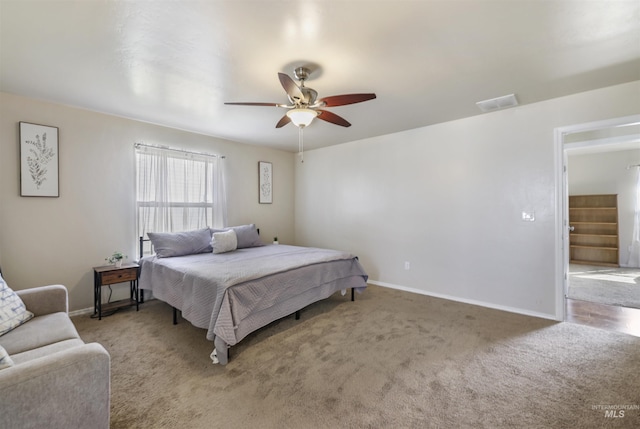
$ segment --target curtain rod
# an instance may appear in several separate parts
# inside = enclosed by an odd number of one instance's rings
[[[628,165],[626,169],[629,170],[632,168],[636,167],[640,167],[640,164],[637,164],[633,165]]]
[[[226,159],[226,156],[206,153],[204,152],[199,152],[176,148],[174,148],[167,146],[154,145],[142,143],[137,142],[133,144],[135,148],[146,147],[156,149],[168,150],[178,152],[182,152],[182,153],[198,155],[212,157],[218,157],[222,159]]]

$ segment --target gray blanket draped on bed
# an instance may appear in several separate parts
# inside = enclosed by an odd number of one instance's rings
[[[140,288],[152,290],[155,297],[181,310],[182,316],[196,326],[207,330],[207,339],[213,340],[217,337],[230,346],[234,345],[251,332],[276,319],[290,314],[311,303],[328,297],[337,290],[354,287],[358,290],[366,286],[367,275],[360,265],[356,257],[348,253],[333,250],[281,245],[269,245],[219,254],[208,253],[170,258],[145,257],[141,261]]]

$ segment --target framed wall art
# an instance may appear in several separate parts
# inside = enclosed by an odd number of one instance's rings
[[[59,197],[59,153],[58,128],[24,122],[19,122],[20,146],[20,188],[21,196],[50,197]]]
[[[260,161],[259,164],[259,204],[271,204],[273,200],[273,178],[272,163]]]

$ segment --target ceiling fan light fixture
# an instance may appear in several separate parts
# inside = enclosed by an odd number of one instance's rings
[[[309,125],[318,114],[318,112],[312,109],[304,108],[294,108],[296,109],[289,110],[286,114],[297,127],[305,127]]]

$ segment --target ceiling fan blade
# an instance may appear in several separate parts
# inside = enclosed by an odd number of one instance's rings
[[[251,102],[226,102],[223,104],[228,105],[235,105],[256,106],[260,106],[279,107],[283,107],[283,105],[276,103],[271,103]]]
[[[322,110],[318,110],[318,118],[331,123],[345,127],[351,126],[351,124],[343,118],[329,111]]]
[[[296,83],[294,82],[292,78],[287,75],[283,73],[278,73],[279,81],[280,79],[281,84],[290,98],[294,103],[304,100],[304,95]]]
[[[347,105],[366,101],[377,98],[375,93],[360,93],[358,94],[348,94],[325,97],[319,100],[319,103],[324,103],[323,105],[326,107],[331,107]]]
[[[276,125],[276,128],[280,128],[286,125],[291,122],[291,119],[285,114],[279,121]]]

